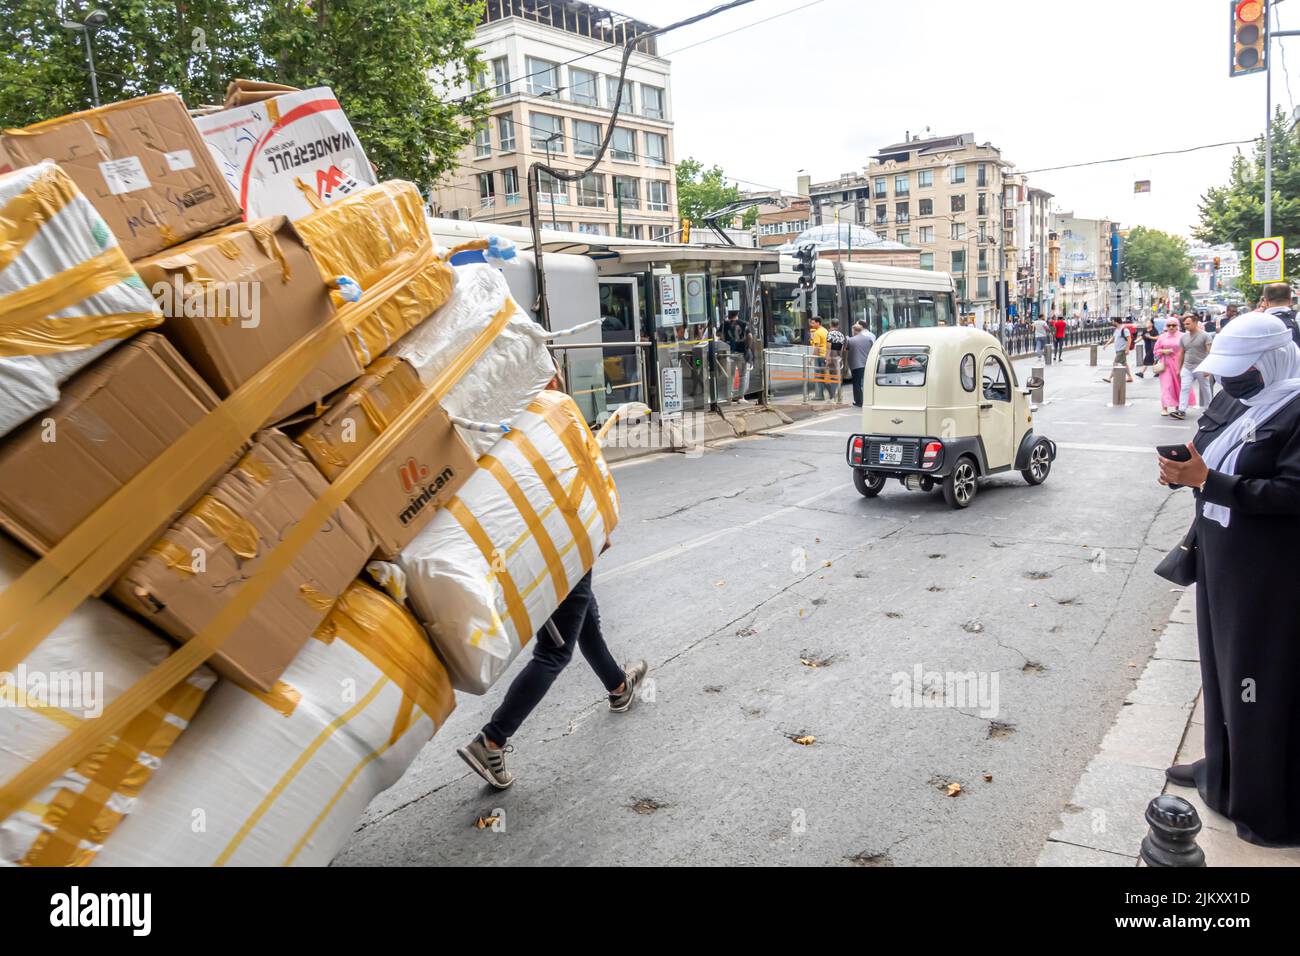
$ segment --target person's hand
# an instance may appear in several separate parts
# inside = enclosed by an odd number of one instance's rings
[[[1163,457],[1159,457],[1159,483],[1163,485],[1174,484],[1198,488],[1205,484],[1209,471],[1208,466],[1194,446],[1188,443],[1191,459],[1186,462],[1177,462]]]

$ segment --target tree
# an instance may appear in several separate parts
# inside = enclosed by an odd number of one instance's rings
[[[1239,150],[1232,160],[1227,184],[1207,189],[1200,206],[1200,225],[1195,231],[1196,238],[1214,244],[1230,244],[1236,248],[1245,263],[1249,261],[1251,239],[1264,237],[1263,195],[1265,150],[1262,137],[1256,142],[1251,156],[1247,157]],[[1273,190],[1272,235],[1286,237],[1286,275],[1295,275],[1300,263],[1300,132],[1293,129],[1282,111],[1278,110],[1271,129],[1273,149]],[[1252,303],[1259,297],[1260,287],[1252,285],[1248,270],[1238,281],[1239,288]]]
[[[706,170],[700,161],[689,157],[677,163],[676,180],[679,217],[690,220],[692,227],[704,224],[704,216],[742,199],[744,195],[737,184],[727,185],[724,171],[717,164]],[[741,217],[743,228],[751,228],[758,221],[758,208],[750,208]],[[735,226],[734,218],[731,223],[719,223],[724,226]]]
[[[484,69],[470,43],[482,12],[481,4],[446,0],[251,0],[122,0],[106,5],[110,21],[94,33],[93,46],[101,103],[172,89],[191,106],[223,102],[226,83],[237,76],[268,80],[304,88],[328,84],[336,93],[381,176],[410,179],[426,188],[455,165],[455,157],[485,118],[486,93],[459,100],[442,96],[429,78],[436,75],[447,87],[464,83]],[[81,20],[90,9],[66,4],[60,13],[46,0],[12,0],[0,6],[0,54],[6,65],[0,77],[0,125],[18,127],[92,106],[82,35],[62,28],[61,19]]]
[[[1124,267],[1126,280],[1152,285],[1159,289],[1172,288],[1187,297],[1197,287],[1186,241],[1181,238],[1161,231],[1139,226],[1131,230],[1124,248]]]

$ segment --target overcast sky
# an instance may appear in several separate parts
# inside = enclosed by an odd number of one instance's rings
[[[733,178],[793,191],[800,168],[819,182],[862,167],[876,148],[900,141],[906,132],[974,133],[980,142],[990,141],[1022,170],[1249,138],[1262,130],[1265,111],[1263,74],[1233,79],[1227,76],[1229,0],[830,0],[676,54],[675,50],[805,4],[810,0],[756,0],[752,4],[662,37],[660,50],[671,60],[677,155],[720,164]],[[1189,234],[1203,190],[1226,180],[1234,146],[1029,177],[1032,183],[1055,193],[1059,210]],[[707,9],[714,0],[610,0],[610,8],[659,26]],[[1275,61],[1274,100],[1289,112],[1292,108],[1280,57]],[[1300,1],[1279,6],[1283,29],[1300,29]],[[1133,183],[1151,179],[1152,194],[1134,197]],[[1300,39],[1288,42],[1293,64],[1300,71]],[[1300,95],[1300,74],[1290,85]]]

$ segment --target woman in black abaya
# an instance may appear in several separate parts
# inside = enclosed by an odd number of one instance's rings
[[[1198,369],[1217,376],[1224,389],[1202,416],[1189,463],[1160,459],[1160,482],[1196,488],[1197,613],[1205,715],[1205,759],[1166,771],[1172,783],[1197,787],[1207,805],[1235,822],[1240,838],[1261,845],[1300,846],[1300,352],[1282,321],[1261,312],[1237,318],[1215,338],[1211,354]]]

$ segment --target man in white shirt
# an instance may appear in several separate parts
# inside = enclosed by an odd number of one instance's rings
[[[1274,283],[1265,287],[1260,310],[1281,319],[1291,332],[1294,341],[1300,346],[1300,326],[1297,322],[1297,314],[1292,307],[1293,291],[1287,283]]]

